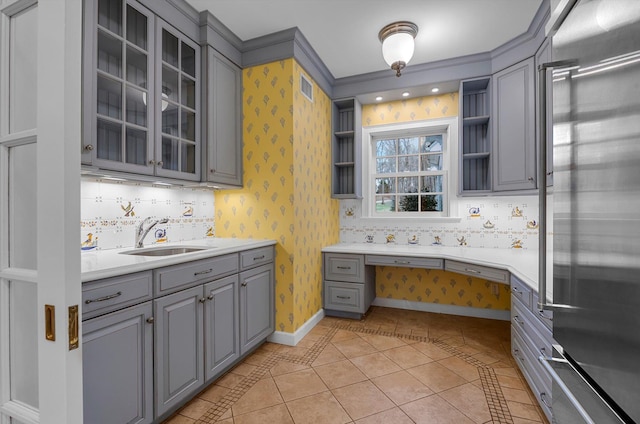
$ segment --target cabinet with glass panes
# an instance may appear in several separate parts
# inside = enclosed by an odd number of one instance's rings
[[[134,0],[95,0],[87,2],[85,9],[84,72],[85,77],[84,108],[83,163],[102,169],[190,180],[200,180],[200,136],[199,95],[200,50],[198,45]]]

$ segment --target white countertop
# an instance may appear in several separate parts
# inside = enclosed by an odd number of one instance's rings
[[[266,246],[274,245],[277,241],[273,240],[239,239],[235,238],[208,238],[210,239],[188,241],[158,245],[149,245],[145,248],[170,247],[182,247],[189,246],[206,248],[206,250],[168,256],[144,256],[121,254],[125,252],[135,250],[133,247],[105,250],[81,252],[81,281],[85,282],[168,266],[191,261],[213,257]]]
[[[455,260],[507,270],[536,291],[538,290],[538,250],[455,247],[411,245],[354,243],[341,243],[322,248],[323,252],[332,253],[375,254],[401,256],[412,256]],[[550,298],[552,291],[552,283],[551,268],[552,260],[551,256],[547,254],[547,293]]]

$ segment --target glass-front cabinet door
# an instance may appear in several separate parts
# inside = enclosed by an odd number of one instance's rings
[[[157,99],[156,103],[160,102],[161,118],[156,125],[156,155],[157,175],[187,179],[200,180],[200,146],[198,142],[200,138],[199,94],[200,47],[158,18],[158,60],[156,64],[156,75],[160,76],[156,84],[156,93],[161,93],[161,99]]]
[[[199,88],[200,50],[196,44],[134,0],[96,0],[87,2],[85,13],[85,87],[84,102],[85,124],[82,162],[102,169],[191,180],[200,180]]]

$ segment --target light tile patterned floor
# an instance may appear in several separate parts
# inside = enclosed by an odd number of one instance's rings
[[[295,347],[266,343],[228,373],[211,385],[164,423],[169,424],[254,424],[273,423],[306,424],[445,423],[466,424],[526,424],[547,422],[510,354],[510,326],[508,322],[378,307],[372,307],[365,319],[359,321],[326,317]]]

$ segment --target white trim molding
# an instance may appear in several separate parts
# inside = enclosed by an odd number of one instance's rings
[[[270,342],[291,346],[296,346],[298,342],[304,338],[325,316],[323,308],[322,308],[293,333],[291,333],[276,331],[269,336],[267,340]]]

